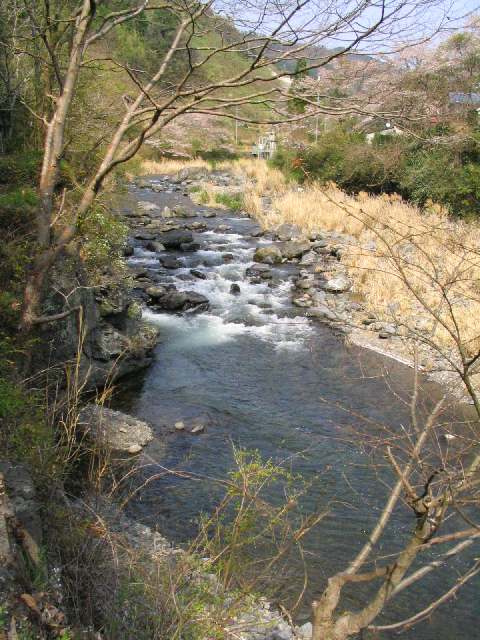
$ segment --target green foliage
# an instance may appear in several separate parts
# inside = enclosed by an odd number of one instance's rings
[[[18,296],[24,284],[25,276],[25,270],[30,260],[32,251],[31,231],[34,223],[35,211],[38,201],[33,185],[36,180],[39,166],[39,156],[34,153],[26,153],[4,156],[0,157],[0,232],[3,240],[0,246],[0,263],[2,267],[0,274],[0,312],[2,319],[2,325],[0,333],[13,330],[18,318]]]
[[[322,135],[317,144],[298,150],[280,148],[271,162],[273,166],[279,168],[288,176],[298,181],[315,180],[325,183],[332,181],[348,192],[356,193],[362,191],[375,194],[386,193],[398,193],[408,200],[422,206],[432,203],[443,205],[454,215],[466,217],[480,215],[480,147],[475,133],[467,141],[456,144],[431,144],[419,142],[406,137],[388,137],[376,136],[372,144],[367,144],[363,134],[351,132],[339,127]],[[448,126],[438,125],[432,135],[448,135]]]
[[[221,204],[234,211],[240,211],[243,207],[243,198],[241,194],[217,193],[215,196],[215,203]]]
[[[157,70],[159,60],[166,52],[174,35],[179,19],[173,12],[162,9],[154,9],[148,12],[144,12],[138,19],[128,21],[116,29],[112,42],[115,52],[115,57],[133,69],[140,69],[150,74]],[[186,52],[178,51],[173,56],[172,63],[167,70],[165,78],[170,79],[178,75],[185,68],[186,60]]]
[[[212,516],[204,515],[201,520],[199,540],[199,554],[213,559],[206,564],[218,577],[227,589],[239,589],[242,593],[267,592],[274,582],[277,593],[282,588],[277,578],[272,580],[273,575],[289,566],[292,551],[297,547],[292,542],[301,538],[315,520],[308,524],[302,519],[300,504],[307,487],[303,480],[286,467],[271,460],[263,460],[257,450],[252,452],[234,448],[235,468],[229,475],[229,487],[223,500]]]
[[[21,389],[15,384],[3,378],[0,378],[0,419],[4,420],[5,419],[14,417],[23,407],[25,398]]]
[[[18,382],[13,375],[0,377],[0,448],[9,459],[20,461],[26,465],[41,486],[47,477],[51,481],[62,471],[58,465],[59,453],[53,429],[46,416],[41,398]]]
[[[293,97],[289,100],[288,107],[290,112],[296,114],[300,114],[305,112],[306,105],[307,103],[298,96],[299,82],[308,75],[307,70],[307,61],[305,58],[301,58],[297,61],[294,73],[295,74],[291,89],[289,92]]]
[[[128,227],[113,213],[97,202],[79,222],[78,230],[82,240],[81,254],[84,259],[88,269],[94,274],[106,269],[119,269],[123,268],[122,250],[126,242],[128,234]]]
[[[36,151],[25,151],[25,152],[3,156],[0,156],[0,185],[35,184],[38,178],[41,162],[41,153]]]
[[[6,210],[9,212],[18,212],[26,209],[30,209],[36,206],[38,202],[38,198],[35,191],[30,188],[18,188],[6,193],[0,193],[0,210]]]
[[[228,149],[220,147],[215,147],[202,151],[200,151],[198,155],[203,159],[210,163],[212,167],[212,170],[215,170],[216,163],[229,160],[234,160],[238,158],[238,153],[232,152]]]
[[[0,605],[0,630],[5,631],[8,623],[8,608],[4,604]]]
[[[203,150],[203,142],[197,138],[193,138],[191,141],[191,152],[193,157],[195,158],[200,157],[201,153]]]

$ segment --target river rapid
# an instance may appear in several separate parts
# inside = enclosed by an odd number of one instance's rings
[[[291,281],[299,265],[287,264],[272,268],[272,279],[249,278],[245,271],[252,266],[254,249],[269,240],[257,236],[258,226],[245,215],[217,209],[215,217],[203,217],[207,209],[192,204],[180,187],[160,178],[152,178],[159,192],[132,186],[123,208],[127,211],[137,202],[148,202],[160,208],[180,203],[199,215],[186,221],[200,220],[208,228],[194,232],[197,251],[147,251],[144,239],[136,239],[129,262],[133,269],[144,269],[157,284],[195,292],[209,299],[208,311],[177,313],[146,307],[143,316],[161,330],[154,363],[142,376],[120,383],[115,406],[151,423],[157,438],[148,455],[165,467],[221,478],[233,467],[232,444],[259,451],[263,457],[285,462],[313,484],[302,508],[308,511],[328,509],[329,513],[307,540],[309,582],[298,620],[303,623],[309,617],[309,602],[320,592],[329,575],[345,568],[355,552],[364,544],[382,506],[386,491],[371,463],[372,455],[355,439],[355,432],[399,428],[409,420],[408,398],[412,388],[412,371],[402,364],[347,344],[343,334],[309,317],[291,304]],[[220,494],[212,484],[169,476],[150,482],[130,506],[130,514],[180,544],[194,536],[199,513],[211,511]],[[437,610],[430,620],[401,635],[410,640],[444,640],[480,638],[480,606],[477,579],[462,589],[460,597]],[[393,601],[381,621],[395,622],[420,610],[454,583],[465,562],[457,558],[448,569],[440,569]],[[406,510],[394,520],[379,552],[387,554],[395,550],[413,526],[412,515]],[[198,435],[173,429],[179,419],[188,424],[193,419],[201,420],[206,430]],[[441,392],[433,383],[422,382],[422,401],[426,410]],[[359,607],[358,590],[349,590],[346,606]],[[176,268],[164,268],[158,259],[164,256],[177,258]],[[292,567],[300,589],[303,578],[303,566]],[[468,418],[468,409],[459,407],[458,419]],[[240,291],[230,292],[233,283],[239,285]],[[192,275],[191,268],[204,275]],[[157,472],[153,464],[148,473]]]

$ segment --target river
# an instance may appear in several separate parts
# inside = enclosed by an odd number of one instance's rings
[[[372,454],[355,439],[355,432],[399,427],[409,421],[408,398],[412,388],[412,371],[400,363],[346,344],[345,338],[320,323],[307,318],[290,304],[292,265],[274,269],[274,280],[252,283],[244,274],[251,264],[255,246],[267,240],[251,236],[257,227],[247,216],[217,209],[217,217],[204,219],[208,229],[195,235],[202,247],[194,252],[168,252],[182,263],[175,269],[163,269],[156,253],[147,251],[139,240],[129,263],[152,270],[160,282],[203,294],[211,301],[208,312],[176,314],[147,309],[143,315],[161,330],[154,364],[142,375],[123,384],[114,404],[153,425],[158,440],[149,454],[166,467],[222,478],[232,467],[232,444],[259,451],[263,457],[285,462],[313,483],[304,504],[305,510],[328,509],[329,513],[307,540],[309,583],[298,621],[308,620],[308,605],[314,595],[319,593],[329,575],[344,568],[366,539],[383,504],[386,490],[372,464]],[[193,536],[199,512],[212,510],[220,491],[210,484],[169,476],[149,483],[130,507],[130,513],[181,544]],[[437,610],[430,620],[401,635],[409,640],[444,640],[480,638],[480,608],[477,579],[462,589],[460,597]],[[393,601],[381,621],[395,622],[417,611],[453,584],[465,561],[457,558],[448,569],[441,569]],[[380,548],[381,553],[391,553],[412,527],[413,516],[406,509],[395,518]],[[187,201],[181,192],[161,181],[167,192],[155,193],[148,189],[131,189],[130,198],[163,206]],[[187,421],[200,417],[206,426],[205,432],[196,436],[172,429],[177,420]],[[426,411],[441,391],[433,383],[422,382],[422,396]],[[356,590],[350,591],[344,605],[355,607],[361,603]],[[204,272],[205,280],[191,275],[191,267]],[[295,573],[299,587],[304,573],[300,565]],[[240,285],[240,294],[230,293],[232,282]],[[458,408],[460,418],[465,418],[466,409]],[[229,227],[218,231],[219,224]]]

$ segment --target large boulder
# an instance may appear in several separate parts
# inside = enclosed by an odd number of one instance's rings
[[[199,179],[204,178],[208,176],[208,169],[202,166],[190,166],[182,169],[171,180],[172,183],[179,183],[184,181],[188,179]]]
[[[187,244],[193,242],[193,235],[191,231],[185,230],[175,230],[166,232],[160,235],[157,240],[162,244],[168,249],[180,249],[182,244]]]
[[[137,205],[138,209],[139,209],[143,212],[150,212],[159,211],[160,207],[154,203],[147,201],[139,201]]]
[[[350,290],[352,283],[346,275],[340,274],[325,281],[321,286],[321,288],[330,293],[338,294],[346,292]]]
[[[272,274],[271,270],[269,266],[265,264],[254,264],[246,269],[246,276],[257,279],[260,278],[265,280],[272,279]]]
[[[310,249],[310,242],[306,241],[299,241],[291,240],[293,241],[288,241],[277,243],[277,246],[280,251],[283,258],[288,259],[297,258],[308,252]]]
[[[147,241],[145,246],[147,250],[159,253],[165,250],[165,246],[161,243],[157,241],[153,240]]]
[[[154,286],[150,286],[146,289],[146,293],[153,302],[156,302],[161,298],[167,293],[167,289],[164,287],[160,285],[156,285]]]
[[[158,305],[163,309],[170,311],[186,311],[188,310],[203,311],[207,310],[209,306],[209,301],[205,296],[193,291],[169,291],[158,301]]]
[[[306,316],[309,317],[329,321],[333,321],[338,320],[338,316],[326,305],[320,305],[311,308],[307,310]]]
[[[167,269],[178,269],[182,267],[182,262],[179,261],[179,260],[172,256],[162,256],[159,260],[163,267]]]
[[[310,250],[302,256],[300,263],[302,265],[309,265],[316,264],[319,259],[319,257],[314,251]]]
[[[176,205],[173,210],[176,217],[185,218],[190,218],[195,217],[199,214],[193,210],[188,209],[185,207],[180,205]]]
[[[279,240],[284,241],[289,241],[295,239],[303,239],[305,236],[305,234],[299,226],[292,224],[284,223],[278,227],[275,231],[275,235]]]
[[[254,261],[267,264],[276,264],[281,263],[283,257],[281,252],[278,246],[274,244],[258,247],[254,255]]]
[[[152,429],[144,422],[122,412],[109,409],[99,405],[88,404],[80,413],[77,425],[80,432],[94,444],[113,452],[130,455],[139,453],[153,438]]]

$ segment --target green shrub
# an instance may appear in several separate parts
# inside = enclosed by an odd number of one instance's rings
[[[215,201],[217,204],[221,204],[234,211],[238,211],[242,209],[243,205],[243,198],[240,194],[218,193],[215,196]]]
[[[404,198],[421,206],[433,202],[444,206],[454,215],[467,217],[480,215],[480,146],[475,133],[468,139],[456,143],[446,140],[444,144],[435,144],[414,140],[406,136],[398,137],[375,137],[373,144],[367,144],[363,134],[348,132],[338,128],[321,136],[317,144],[296,150],[280,148],[270,163],[284,172],[286,176],[301,182],[305,180],[317,180],[324,183],[331,181],[350,193],[366,192],[375,194],[386,193],[398,193]],[[446,127],[434,131],[436,136],[449,132]]]
[[[37,182],[41,164],[41,153],[36,151],[30,151],[17,154],[8,155],[4,156],[0,156],[0,185],[32,184]]]
[[[60,459],[59,450],[53,429],[47,418],[39,395],[24,387],[13,375],[11,377],[1,376],[0,381],[0,448],[8,459],[20,461],[28,467],[34,479],[39,481],[40,486],[48,477],[51,481],[56,474],[62,471],[58,465]]]
[[[216,164],[220,162],[238,159],[238,154],[229,150],[229,149],[221,147],[216,147],[210,149],[198,152],[198,157],[202,158],[208,162],[212,165],[212,169],[215,169]]]
[[[123,264],[122,257],[122,251],[128,236],[128,227],[113,213],[99,203],[95,203],[79,222],[79,231],[82,241],[81,254],[88,268],[92,274],[113,268],[121,268]]]
[[[38,202],[38,198],[36,192],[31,188],[25,187],[23,188],[18,188],[4,193],[0,193],[0,210],[4,209],[15,210],[21,210],[27,208],[32,208],[36,206]]]

